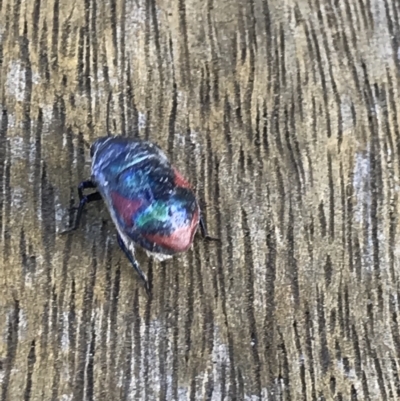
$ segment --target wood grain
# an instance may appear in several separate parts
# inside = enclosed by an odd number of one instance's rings
[[[0,401],[25,400],[400,400],[400,366],[399,209],[400,141],[399,125],[400,33],[400,3],[386,0],[253,0],[249,1],[61,0],[0,0],[0,367]],[[222,238],[222,245],[197,240],[189,252],[161,264],[139,253],[139,260],[150,279],[154,296],[149,300],[116,241],[115,230],[103,205],[89,206],[82,228],[73,235],[59,236],[59,232],[71,222],[69,209],[77,197],[76,185],[90,174],[86,144],[109,132],[155,140],[193,184],[204,203],[209,232]]]

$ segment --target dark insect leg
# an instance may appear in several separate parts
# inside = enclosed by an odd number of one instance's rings
[[[119,234],[117,236],[118,243],[122,250],[125,254],[140,277],[140,278],[143,282],[147,295],[150,296],[151,294],[149,286],[147,279],[145,275],[142,271],[138,263],[135,258],[126,246]]]
[[[84,197],[83,192],[84,189],[92,188],[96,188],[96,184],[91,180],[85,180],[87,181],[83,181],[79,184],[78,189],[79,198],[80,200]]]
[[[220,239],[218,238],[212,237],[208,235],[208,232],[206,227],[205,224],[203,217],[201,215],[200,220],[200,228],[202,237],[206,240],[211,241],[216,241],[220,242]]]
[[[90,180],[84,181],[79,184],[78,189],[78,193],[80,201],[77,209],[77,213],[74,225],[70,228],[60,233],[61,234],[70,233],[68,232],[75,231],[79,226],[80,222],[85,205],[90,202],[97,201],[102,199],[100,193],[96,192],[86,195],[83,194],[83,190],[89,188],[96,188],[96,185]]]

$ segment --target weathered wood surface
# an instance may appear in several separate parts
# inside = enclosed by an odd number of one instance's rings
[[[385,0],[263,0],[246,1],[64,0],[0,0],[0,233],[0,358],[1,400],[400,400],[399,257],[399,186],[400,158],[399,106],[400,2]],[[66,237],[56,234],[69,223],[69,208],[78,182],[89,175],[87,150],[83,144],[105,134],[108,122],[111,132],[151,139],[163,147],[193,183],[205,203],[209,232],[222,238],[222,246],[197,240],[192,250],[165,263],[155,263],[140,253],[140,262],[150,277],[154,295],[150,302],[115,240],[115,229],[102,205],[89,206],[81,231]],[[110,115],[107,119],[107,101],[111,92]]]

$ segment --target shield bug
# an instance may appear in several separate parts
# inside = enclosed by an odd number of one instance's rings
[[[91,171],[91,179],[81,182],[78,187],[79,201],[74,225],[63,233],[75,231],[79,226],[83,210],[87,203],[104,199],[118,233],[117,238],[119,245],[144,283],[147,294],[150,294],[149,284],[134,255],[136,244],[145,249],[147,253],[159,260],[165,260],[178,253],[186,251],[190,247],[199,225],[203,238],[211,240],[219,240],[208,235],[196,196],[187,180],[173,167],[164,153],[158,146],[150,142],[119,136],[110,136],[97,139],[90,148],[92,162]],[[90,188],[97,191],[85,195],[84,190]]]

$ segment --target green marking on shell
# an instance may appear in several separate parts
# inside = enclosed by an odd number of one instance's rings
[[[165,221],[169,219],[168,211],[168,207],[162,202],[155,202],[144,211],[138,218],[136,222],[136,224],[140,226],[144,226],[146,224],[155,220],[161,221]]]

